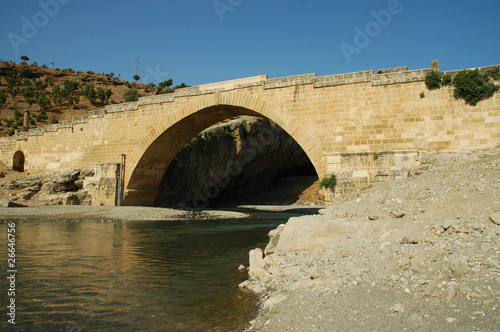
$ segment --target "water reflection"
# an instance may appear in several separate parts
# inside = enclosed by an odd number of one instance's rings
[[[248,250],[265,243],[267,232],[282,220],[247,220],[166,222],[57,222],[17,223],[17,289],[16,300],[17,308],[16,327],[21,327],[25,330],[101,330],[116,331],[121,330],[177,331],[237,330],[249,321],[255,313],[255,297],[240,290],[236,286],[248,276],[237,271],[237,265],[248,262]],[[0,253],[1,257],[7,257],[7,247],[3,244]],[[5,304],[8,300],[6,292],[2,292],[0,299]],[[6,224],[0,224],[0,234],[6,234]],[[7,328],[7,322],[2,318],[0,329]]]

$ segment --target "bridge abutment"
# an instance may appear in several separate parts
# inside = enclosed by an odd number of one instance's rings
[[[331,153],[326,155],[328,165],[327,168],[327,176],[333,174],[337,177],[337,186],[334,195],[339,196],[355,188],[364,188],[369,187],[374,183],[390,181],[400,177],[408,177],[411,169],[420,165],[418,158],[419,154],[417,150],[402,150],[400,151],[358,152],[350,153]]]

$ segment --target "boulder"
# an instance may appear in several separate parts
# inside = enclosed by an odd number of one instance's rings
[[[334,220],[321,216],[303,216],[290,218],[280,235],[279,240],[275,249],[275,253],[279,254],[289,252],[314,252],[326,249],[335,243],[338,239],[354,233],[359,229],[360,224],[355,222],[347,222]]]
[[[282,224],[275,229],[270,231],[268,235],[270,239],[270,240],[266,247],[264,251],[265,255],[269,255],[273,253],[277,247],[281,232],[282,232],[285,226],[286,225]]]
[[[7,199],[0,199],[0,207],[24,207],[24,205],[11,201]]]
[[[56,194],[61,192],[76,191],[80,188],[74,183],[77,181],[81,171],[77,169],[73,169],[68,171],[60,173],[55,175],[51,182],[45,182],[41,189],[42,190],[50,194]]]
[[[263,258],[264,256],[262,249],[258,248],[257,249],[251,250],[249,253],[249,263],[250,263],[248,275],[252,278],[259,279],[271,276],[270,273],[265,270],[266,264]]]

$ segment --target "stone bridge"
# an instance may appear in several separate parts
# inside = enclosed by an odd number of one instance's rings
[[[125,205],[153,205],[160,182],[170,162],[181,148],[201,131],[225,119],[245,115],[268,118],[280,126],[294,138],[309,157],[320,178],[331,173],[341,174],[348,173],[347,178],[357,178],[366,181],[383,181],[391,171],[405,169],[417,161],[419,151],[454,150],[495,146],[500,144],[500,93],[472,108],[461,100],[454,100],[452,86],[428,92],[424,82],[425,74],[432,69],[411,70],[404,67],[373,72],[369,71],[318,77],[314,74],[269,79],[266,75],[180,89],[173,93],[140,98],[137,102],[112,105],[69,120],[18,133],[12,137],[0,139],[0,160],[18,170],[34,173],[86,167],[98,164],[94,184],[100,181],[95,190],[94,204],[114,205],[118,196]],[[125,161],[123,169],[119,164],[123,157]]]

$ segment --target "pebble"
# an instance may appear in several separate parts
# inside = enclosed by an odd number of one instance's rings
[[[402,304],[400,303],[398,303],[394,305],[391,309],[395,312],[404,312],[405,310]]]

